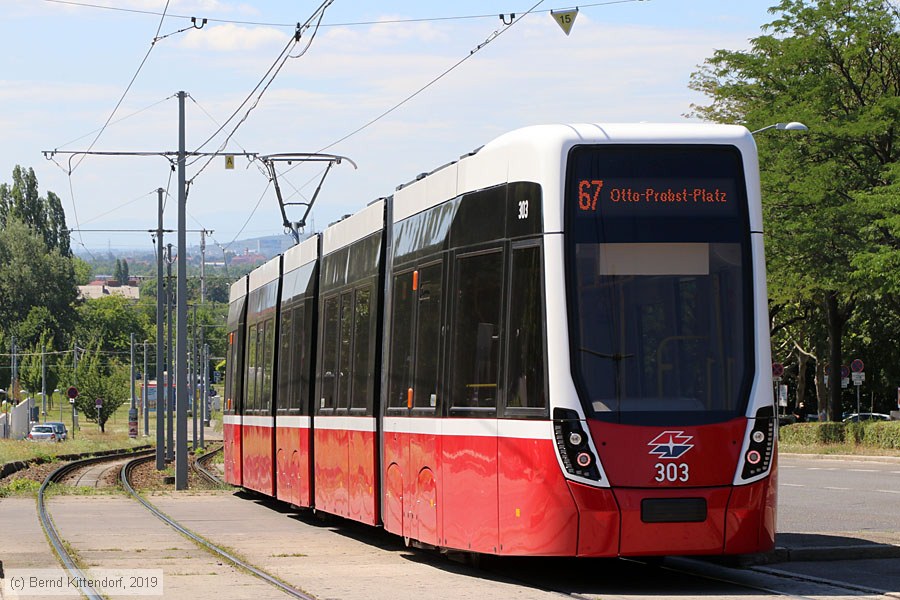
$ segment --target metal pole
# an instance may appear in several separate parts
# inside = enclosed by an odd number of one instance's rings
[[[159,472],[165,469],[165,400],[167,396],[167,391],[163,369],[165,343],[163,328],[165,313],[163,294],[163,201],[164,188],[158,188],[158,225],[156,241],[157,245],[157,305],[156,328],[157,336],[156,361],[156,468]]]
[[[135,363],[134,333],[130,333],[130,373],[131,395],[131,400],[129,412],[129,438],[136,438],[138,425],[138,412],[136,406],[136,402]]]
[[[205,249],[206,245],[205,238],[207,233],[205,229],[201,229],[201,238],[200,251],[201,255],[200,270],[200,282],[201,286],[200,291],[200,299],[201,303],[205,302],[206,293],[205,270]]]
[[[174,461],[174,414],[175,408],[174,367],[175,359],[174,355],[173,334],[174,324],[172,310],[173,312],[174,295],[172,291],[172,244],[167,244],[167,280],[166,289],[167,311],[167,366],[165,378],[166,396],[166,422],[167,434],[166,461]]]
[[[148,390],[148,362],[147,347],[148,343],[145,339],[143,343],[144,360],[143,373],[142,401],[144,420],[144,436],[149,437],[149,413]]]
[[[46,422],[47,409],[46,386],[46,364],[45,357],[44,348],[42,348],[41,357],[42,379],[42,389],[41,393],[42,397],[42,416],[43,422]]]
[[[207,388],[208,384],[208,366],[209,362],[208,351],[208,345],[203,344],[202,357],[203,359],[202,366],[201,401],[202,419],[202,426],[200,430],[200,443],[201,447],[205,448],[205,428],[209,423],[208,407],[207,406],[209,396]]]
[[[196,375],[198,371],[199,365],[197,350],[197,305],[194,304],[192,312],[193,312],[191,354],[192,358],[191,367],[191,373],[190,377],[191,381],[190,395],[192,408],[192,425],[193,429],[192,444],[193,450],[196,451],[198,447],[198,415],[197,396],[196,392],[197,388],[197,379]]]
[[[186,217],[185,142],[185,91],[178,91],[179,107],[179,146],[177,162],[178,178],[178,222],[177,291],[176,404],[177,409],[176,490],[187,489],[187,387],[188,383],[187,372],[187,330]]]

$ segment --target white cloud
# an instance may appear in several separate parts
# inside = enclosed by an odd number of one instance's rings
[[[208,24],[201,29],[191,29],[185,33],[185,37],[181,38],[178,45],[185,48],[223,52],[236,52],[251,51],[266,48],[274,48],[285,45],[290,38],[290,34],[286,34],[284,30],[268,27],[250,27],[233,24],[212,25]]]

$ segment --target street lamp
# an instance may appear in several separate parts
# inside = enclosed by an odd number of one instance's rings
[[[799,122],[789,122],[785,123],[776,123],[751,132],[751,136],[761,132],[771,129],[793,131],[807,131],[808,127],[804,124]]]

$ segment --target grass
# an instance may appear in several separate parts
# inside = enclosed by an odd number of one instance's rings
[[[56,456],[70,454],[79,454],[141,446],[155,441],[155,415],[151,412],[149,423],[151,436],[147,438],[143,437],[143,422],[139,419],[139,436],[135,439],[128,438],[128,412],[130,405],[126,401],[109,419],[106,424],[106,432],[101,432],[98,425],[79,416],[80,429],[73,431],[71,410],[68,405],[64,405],[62,422],[66,424],[69,432],[67,441],[61,442],[37,442],[26,440],[18,440],[0,439],[0,465],[8,462],[41,459],[45,461],[53,460]],[[46,421],[59,421],[59,409],[58,400],[53,409],[48,409]]]

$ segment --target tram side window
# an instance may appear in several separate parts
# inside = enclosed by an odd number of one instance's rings
[[[434,409],[437,405],[439,390],[439,371],[441,342],[442,272],[442,264],[438,263],[421,269],[419,273],[419,284],[417,294],[417,313],[414,398],[414,407]]]
[[[337,408],[344,410],[348,409],[351,390],[351,342],[353,313],[352,294],[348,292],[341,295],[340,331],[339,362],[339,367],[337,381],[338,393]]]
[[[335,405],[335,397],[338,362],[338,323],[339,319],[338,310],[338,297],[333,297],[325,300],[324,311],[323,338],[323,356],[321,388],[320,409],[333,409]]]
[[[393,296],[390,349],[390,362],[388,404],[388,408],[407,408],[407,391],[411,383],[412,353],[412,340],[411,333],[413,321],[414,299],[414,293],[412,289],[413,273],[410,271],[394,277],[393,286]]]
[[[500,333],[503,271],[502,250],[457,258],[456,265],[455,312],[453,321],[451,399],[451,411],[480,410],[496,410],[499,386]]]
[[[357,289],[355,293],[353,345],[353,384],[350,408],[356,410],[365,410],[371,405],[370,400],[372,396],[374,371],[373,372],[372,355],[370,345],[373,337],[370,330],[372,322],[370,310],[371,287]]]
[[[257,379],[256,375],[257,357],[257,327],[254,325],[250,327],[248,334],[247,369],[246,387],[247,391],[245,402],[245,412],[252,412],[256,407],[256,383]]]
[[[315,351],[310,352],[315,336],[313,306],[312,300],[308,300],[297,308],[297,315],[295,315],[294,324],[298,321],[297,316],[302,315],[300,333],[297,337],[296,342],[301,345],[302,349],[297,355],[301,357],[294,367],[298,372],[300,390],[299,397],[300,401],[299,405],[305,415],[309,414],[314,407],[309,397],[312,382],[309,377],[315,377],[313,366]]]
[[[281,325],[277,395],[277,407],[280,409],[287,409],[290,405],[290,399],[293,387],[292,374],[294,370],[290,368],[292,358],[291,353],[291,337],[293,333],[292,322],[292,315],[290,309],[285,309],[281,315]]]
[[[547,403],[545,380],[543,292],[542,287],[541,250],[539,245],[512,249],[511,263],[508,342],[507,385],[507,407],[511,409],[546,409]]]
[[[234,358],[234,332],[228,332],[228,345],[226,351],[226,359],[225,396],[225,412],[232,413],[235,408],[234,399],[232,393],[234,378],[233,374],[235,361]],[[164,384],[162,378],[158,377],[157,390],[162,389]],[[157,391],[157,398],[161,397],[159,391]],[[157,402],[161,401],[158,399]]]
[[[293,411],[297,411],[303,408],[303,401],[306,395],[306,390],[302,387],[308,383],[308,379],[302,376],[308,369],[308,359],[305,340],[305,307],[303,303],[292,310],[291,331],[291,360],[287,367],[289,371],[289,379],[291,387],[288,403],[289,408]]]
[[[262,359],[262,393],[257,405],[257,407],[261,412],[269,413],[271,408],[273,379],[274,373],[274,344],[275,342],[274,319],[268,319],[261,325],[263,338]]]

